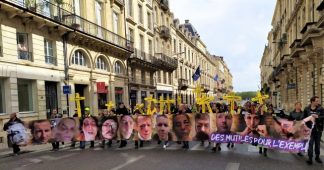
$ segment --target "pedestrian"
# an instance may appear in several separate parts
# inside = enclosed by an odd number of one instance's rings
[[[10,114],[10,118],[8,122],[4,124],[3,130],[6,131],[8,131],[10,127],[11,126],[17,123],[23,124],[23,122],[18,118],[16,113],[15,112]],[[9,148],[10,146],[11,145],[13,149],[13,153],[16,155],[18,155],[20,151],[19,145],[12,139],[14,134],[9,132],[8,132],[7,136],[8,144]]]
[[[295,105],[295,109],[291,112],[290,113],[288,117],[288,120],[293,121],[299,121],[303,120],[303,118],[304,114],[302,110],[302,106],[301,102],[296,102]],[[297,155],[299,156],[303,156],[302,152],[298,152]]]
[[[323,163],[321,159],[320,158],[320,143],[323,130],[324,118],[324,114],[323,109],[320,105],[320,101],[318,96],[313,96],[310,100],[310,105],[304,108],[304,114],[303,118],[305,118],[309,116],[313,116],[315,119],[315,123],[313,128],[311,132],[311,137],[309,141],[308,155],[309,159],[308,158],[307,162],[310,166],[313,162],[312,163],[313,153],[313,147],[315,143],[315,161],[322,164]]]
[[[57,110],[55,109],[53,109],[51,116],[52,121],[50,121],[54,123],[51,124],[51,129],[55,129],[54,128],[57,124],[58,123],[58,119],[62,117],[61,115],[63,114],[57,114]],[[52,151],[58,151],[59,149],[59,141],[53,141],[51,142],[52,146]]]

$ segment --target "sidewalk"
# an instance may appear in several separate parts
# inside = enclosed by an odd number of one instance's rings
[[[49,143],[50,144],[36,145],[30,145],[22,147],[20,147],[22,153],[26,153],[30,152],[41,151],[51,150],[52,149],[52,145]],[[1,158],[13,155],[13,151],[12,148],[7,148],[5,149],[0,149],[0,158]]]

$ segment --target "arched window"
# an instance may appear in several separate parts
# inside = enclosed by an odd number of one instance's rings
[[[80,50],[76,50],[73,55],[72,58],[72,64],[74,64],[82,66],[86,66],[86,61],[84,55]]]
[[[96,61],[96,68],[102,70],[107,70],[107,64],[103,58],[102,57],[98,57]]]
[[[115,63],[115,73],[118,74],[122,74],[123,73],[123,69],[122,64],[118,61],[116,62]]]

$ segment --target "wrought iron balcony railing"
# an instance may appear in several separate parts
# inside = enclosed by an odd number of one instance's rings
[[[26,11],[33,13],[50,20],[55,22],[86,34],[100,39],[128,50],[133,52],[133,42],[103,27],[96,24],[77,15],[73,13],[62,8],[56,4],[49,2],[44,0],[43,2],[31,4],[27,3],[31,1],[17,0],[4,0],[9,4],[18,8],[21,8]]]
[[[168,0],[160,0],[160,5],[163,10],[167,11],[169,8],[169,4]]]
[[[28,60],[31,61],[32,59],[32,52],[26,51],[18,50],[18,59],[24,60]]]
[[[163,25],[161,26],[160,27],[160,37],[164,39],[168,39],[172,37],[171,36],[170,30],[167,26]]]
[[[174,59],[162,53],[156,53],[155,56],[153,63],[157,65],[160,69],[173,71],[173,70],[177,69],[178,65],[178,64],[177,60]]]
[[[56,65],[56,60],[57,62],[56,57],[50,56],[45,56],[45,61],[47,64],[51,64]]]

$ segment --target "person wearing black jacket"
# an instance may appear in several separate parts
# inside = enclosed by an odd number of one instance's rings
[[[123,115],[121,116],[126,115],[130,115],[130,114],[128,110],[125,106],[124,103],[119,103],[119,107],[117,108],[116,113],[118,115]],[[122,148],[126,146],[127,144],[127,140],[121,140],[119,148]]]
[[[315,96],[310,99],[311,104],[304,109],[304,114],[303,118],[305,118],[309,116],[313,116],[315,119],[315,123],[311,133],[311,137],[309,141],[308,155],[309,159],[308,158],[307,162],[310,166],[312,164],[313,152],[313,146],[315,142],[315,161],[319,163],[323,163],[319,156],[320,156],[320,142],[323,130],[324,118],[324,114],[323,109],[320,105],[320,102],[319,97]]]
[[[10,113],[10,120],[6,123],[4,125],[3,130],[6,131],[8,130],[10,126],[16,123],[20,123],[23,124],[23,122],[18,118],[17,117],[16,113],[12,113],[11,115]],[[11,143],[12,144],[13,152],[14,154],[18,154],[20,151],[19,145],[15,144],[16,143]],[[11,139],[11,135],[9,133],[7,136],[8,141],[8,146],[10,146],[10,143],[9,142],[11,142],[10,137]]]

